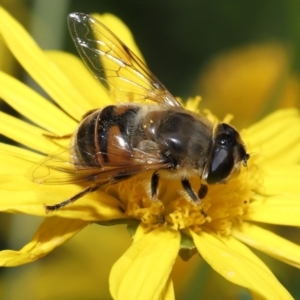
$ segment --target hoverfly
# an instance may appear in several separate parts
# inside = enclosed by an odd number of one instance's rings
[[[208,190],[207,185],[224,183],[240,169],[241,164],[247,166],[248,155],[237,129],[225,123],[214,124],[205,117],[185,110],[181,105],[149,70],[145,65],[123,42],[103,24],[89,15],[81,13],[71,13],[68,18],[68,24],[72,38],[82,59],[93,74],[108,90],[111,95],[118,101],[125,104],[107,106],[87,113],[72,136],[69,157],[67,165],[57,157],[54,156],[45,164],[49,170],[49,176],[41,177],[34,175],[34,181],[41,183],[55,183],[55,179],[51,178],[51,171],[62,172],[67,175],[60,181],[89,183],[87,187],[80,192],[60,203],[46,206],[47,211],[53,211],[62,207],[107,184],[113,184],[142,172],[152,171],[150,186],[151,199],[158,199],[158,185],[160,176],[169,176],[170,180],[179,180],[190,201],[196,205],[201,204],[201,200],[206,196]],[[199,191],[195,191],[188,180],[193,176],[199,176],[202,182]]]

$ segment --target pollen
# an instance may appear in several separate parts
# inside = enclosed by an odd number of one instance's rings
[[[195,232],[199,232],[203,230],[209,230],[222,235],[230,235],[232,226],[243,222],[245,215],[247,215],[250,200],[259,181],[258,171],[254,164],[250,163],[247,169],[243,169],[239,175],[225,184],[211,185],[208,188],[208,193],[199,206],[186,199],[184,194],[180,192],[182,189],[180,181],[163,179],[161,181],[157,200],[151,200],[147,188],[147,183],[149,186],[151,176],[137,176],[118,184],[119,196],[123,202],[125,208],[125,212],[129,218],[133,218],[144,224],[149,231],[163,226],[177,230],[191,229]],[[191,184],[197,187],[201,184],[199,179],[194,179]]]

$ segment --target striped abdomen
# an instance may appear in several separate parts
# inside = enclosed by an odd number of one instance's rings
[[[130,159],[132,149],[131,140],[132,131],[134,130],[134,125],[135,117],[140,108],[134,105],[115,106],[111,105],[106,107],[101,110],[97,110],[86,116],[80,124],[73,138],[73,147],[72,160],[76,167],[99,167],[112,164],[127,164]]]

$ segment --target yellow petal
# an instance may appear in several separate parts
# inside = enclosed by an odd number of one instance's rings
[[[262,228],[258,226],[244,222],[241,226],[232,229],[232,235],[244,243],[265,253],[288,264],[292,265],[298,268],[300,267],[300,246],[293,243],[279,236],[268,230]]]
[[[1,165],[4,164],[8,166],[12,166],[18,168],[17,170],[19,170],[23,171],[30,167],[34,161],[35,162],[40,160],[45,157],[44,156],[28,150],[26,149],[11,145],[2,143],[0,143],[0,159]],[[5,174],[19,174],[10,168],[8,167],[6,168],[2,168],[2,170],[5,170]]]
[[[9,250],[4,250],[0,252],[0,266],[16,266],[31,262],[36,260],[44,256],[50,252],[55,248],[59,246],[65,242],[73,236],[79,231],[90,223],[79,220],[71,220],[60,218],[53,217],[45,219],[35,234],[31,242],[24,246],[21,250],[17,251]]]
[[[40,161],[43,156],[24,149],[0,143],[0,168],[2,171],[0,175],[0,211],[12,213],[23,213],[47,217],[56,215],[67,218],[76,218],[88,221],[103,221],[124,218],[125,216],[120,207],[119,200],[103,192],[99,191],[94,192],[80,199],[66,207],[55,212],[47,214],[43,204],[49,205],[59,203],[82,191],[83,186],[70,184],[66,185],[59,184],[55,185],[37,184],[32,181],[31,173],[33,162]]]
[[[190,231],[196,246],[200,254],[212,268],[229,281],[244,287],[250,290],[257,295],[264,299],[292,299],[291,295],[284,288],[262,261],[250,251],[250,249],[232,237],[221,237],[210,233],[202,232],[197,234],[192,231]]]
[[[258,145],[265,141],[266,134],[276,135],[276,133],[282,129],[286,128],[286,125],[294,121],[299,119],[299,113],[297,109],[292,108],[288,109],[281,109],[274,112],[270,114],[266,117],[250,126],[247,130],[247,134],[253,141],[253,145]]]
[[[114,220],[123,219],[127,217],[124,213],[120,208],[120,202],[115,198],[100,190],[89,194],[79,199],[75,203],[70,204],[65,207],[54,212],[48,213],[48,216],[59,216],[65,218],[79,219],[92,222]],[[43,191],[38,194],[39,199],[43,199],[43,203],[50,205],[58,203],[67,199],[83,190],[83,188],[79,186],[71,185],[64,186],[64,188],[58,186],[54,190],[53,186],[43,185]],[[61,199],[58,201],[53,199],[52,195],[56,192],[56,199]]]
[[[4,178],[5,181],[1,183],[2,179],[0,177],[0,195],[1,199],[0,206],[0,211],[11,213],[22,213],[46,217],[59,216],[64,218],[77,219],[93,222],[121,219],[126,217],[120,208],[118,200],[100,191],[94,192],[83,197],[61,209],[56,211],[47,213],[44,206],[45,204],[52,205],[59,203],[82,191],[83,187],[72,185],[59,185],[55,186],[49,185],[39,185],[31,182],[25,179],[16,180],[14,175],[13,179],[7,178],[9,179]]]
[[[65,52],[57,51],[46,51],[45,53],[50,60],[57,65],[60,70],[62,70],[79,92],[84,96],[86,101],[92,109],[103,107],[103,106],[112,104],[112,100],[103,86],[96,80],[92,74],[84,64],[81,59],[71,54]]]
[[[0,27],[0,33],[6,44],[15,57],[36,82],[47,92],[52,99],[58,103],[66,112],[77,120],[80,120],[84,114],[92,108],[76,88],[63,73],[54,65],[51,62],[43,52],[32,39],[22,26],[11,17],[4,9],[0,7],[0,18],[1,22]]]
[[[59,216],[65,218],[78,219],[92,222],[114,220],[121,219],[126,217],[120,209],[118,200],[100,191],[87,195],[79,199],[74,203],[70,204],[63,208],[56,211],[47,213],[44,206],[45,204],[50,205],[56,204],[68,199],[83,190],[80,186],[70,185],[60,185],[56,186],[46,185],[39,185],[23,180],[15,180],[2,183],[0,178],[0,195],[1,199],[0,206],[0,211],[11,213],[22,213],[46,217]],[[16,191],[16,185],[18,188]]]
[[[300,226],[300,217],[299,219],[300,211],[300,194],[296,195],[290,195],[287,193],[286,195],[272,196],[263,198],[265,197],[255,196],[254,199],[256,200],[250,203],[248,212],[244,217],[244,219],[261,222],[281,225]]]
[[[33,90],[14,78],[0,71],[0,97],[21,114],[33,122],[51,132],[58,135],[63,135],[74,131],[77,125],[77,123],[58,108]]]
[[[170,276],[169,278],[165,286],[165,287],[162,292],[160,298],[159,296],[159,300],[175,300],[175,296],[174,291],[173,282]]]
[[[92,14],[92,16],[101,22],[109,28],[116,36],[120,38],[125,45],[132,51],[145,63],[145,61],[137,45],[131,32],[127,26],[118,18],[114,15],[107,13],[105,14]]]
[[[138,232],[138,239],[133,244],[114,265],[111,272],[109,281],[111,294],[115,300],[126,299],[141,299],[145,300],[166,299],[173,299],[169,297],[160,298],[168,292],[170,296],[170,287],[166,289],[166,284],[170,284],[169,279],[170,273],[178,253],[180,244],[180,236],[179,232],[168,229],[160,228],[148,233],[144,233],[142,238]],[[140,225],[139,231],[143,230]]]
[[[93,38],[101,42],[92,45],[91,48],[96,47],[98,48],[93,51],[94,61],[98,58],[94,56],[99,54],[99,61],[101,61],[101,65],[96,63],[96,70],[97,77],[102,78],[102,71],[104,71],[105,77],[105,83],[109,86],[111,95],[118,101],[122,103],[127,102],[136,102],[154,99],[163,96],[161,92],[151,80],[147,69],[128,49],[131,45],[135,45],[133,39],[129,31],[121,21],[112,15],[106,15],[102,16],[96,16],[101,21],[113,32],[105,30],[107,29],[96,23],[92,25],[93,31]],[[132,44],[125,46],[122,43],[123,37]],[[87,61],[91,68],[95,69],[95,61],[93,64],[89,58]],[[84,56],[88,56],[87,52]],[[137,55],[140,56],[139,52]]]
[[[28,147],[33,149],[47,154],[52,153],[57,150],[58,146],[54,144],[51,140],[42,135],[46,132],[38,127],[31,125],[19,119],[6,114],[0,111],[0,120],[1,118],[0,126],[0,133]]]
[[[300,165],[283,165],[271,164],[261,164],[260,168],[262,172],[263,180],[262,184],[255,190],[264,195],[278,195],[283,194],[287,195],[296,194],[300,194],[300,187],[299,183],[300,173]],[[300,151],[298,155],[299,158]]]
[[[25,175],[32,166],[34,161],[40,160],[42,156],[27,150],[4,144],[0,144],[0,167],[1,171],[0,178],[0,212],[17,213],[23,213],[42,216],[46,216],[46,212],[43,203],[43,196],[39,200],[37,196],[38,195],[37,191],[39,186],[30,181]]]
[[[240,127],[247,126],[254,120],[263,115],[280,107],[294,107],[299,105],[299,96],[300,94],[299,79],[287,73],[290,66],[288,48],[283,45],[275,43],[274,44],[248,45],[246,47],[236,48],[213,59],[208,65],[201,77],[199,82],[198,89],[209,107],[219,116],[224,116],[224,109],[234,115],[234,123]]]
[[[294,163],[299,161],[300,141],[300,130],[299,132],[300,124],[299,111],[295,109],[281,109],[283,110],[278,110],[267,117],[248,128],[243,134],[243,137],[247,142],[248,149],[258,157],[258,162],[263,162],[267,160],[272,163],[275,162],[278,164]]]

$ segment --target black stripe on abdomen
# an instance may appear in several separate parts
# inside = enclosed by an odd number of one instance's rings
[[[97,128],[98,132],[98,142],[101,153],[102,153],[104,162],[109,162],[109,157],[108,142],[110,138],[109,134],[114,134],[111,132],[116,132],[116,130],[111,131],[112,127],[116,126],[120,135],[119,137],[123,142],[128,151],[131,149],[130,139],[132,126],[128,126],[133,123],[133,121],[137,113],[140,108],[137,106],[127,106],[109,106],[104,108],[101,112],[100,116],[98,120]],[[120,146],[116,144],[116,148]]]
[[[101,111],[99,110],[92,113],[85,118],[81,123],[77,131],[75,140],[74,141],[74,152],[78,159],[75,159],[76,163],[80,163],[84,166],[93,166],[97,165],[96,157],[95,138],[95,124],[97,123],[97,119]]]
[[[77,141],[75,141],[75,147],[77,147],[77,155],[80,156],[82,163],[88,166],[102,166],[103,163],[107,163],[110,161],[109,156],[119,152],[121,147],[118,143],[108,145],[109,141],[113,139],[116,134],[117,140],[122,139],[122,144],[126,146],[126,150],[130,151],[132,147],[130,142],[132,133],[131,133],[133,121],[137,113],[140,108],[137,106],[115,106],[111,105],[92,113],[85,118],[79,127],[77,134]],[[114,146],[116,147],[114,152]]]

